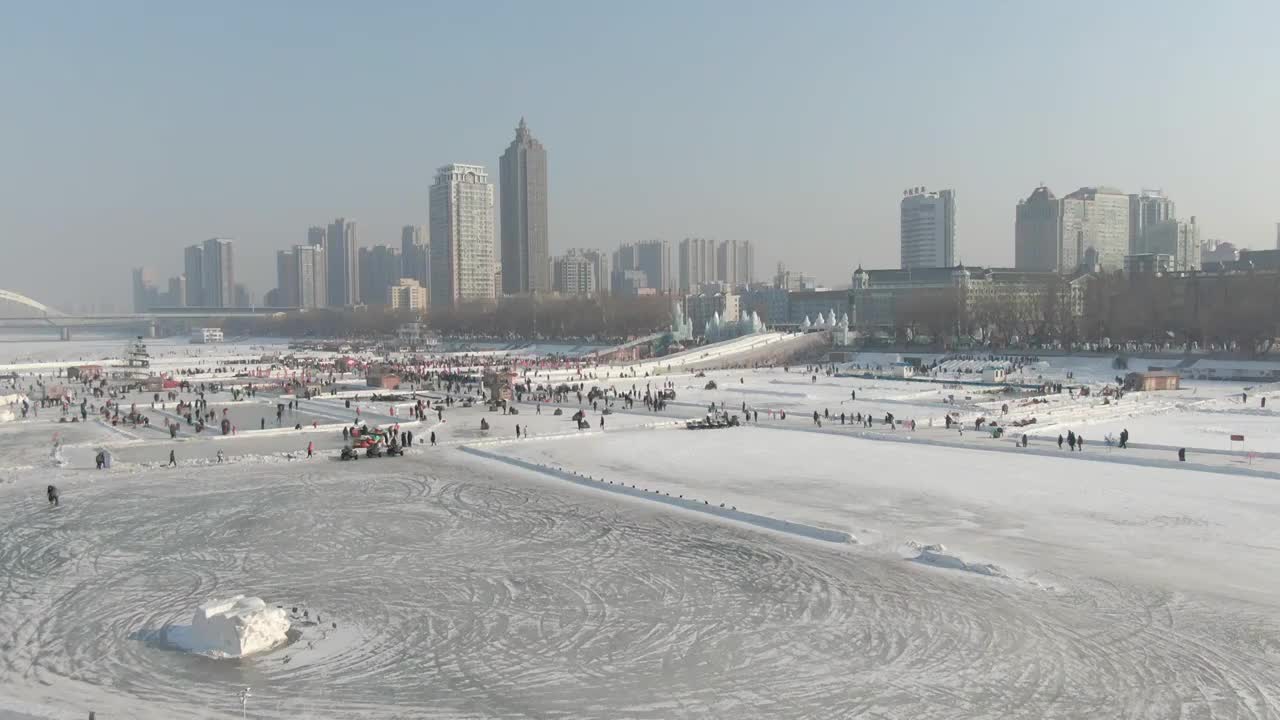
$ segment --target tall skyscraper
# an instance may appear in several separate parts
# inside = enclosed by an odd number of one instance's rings
[[[522,117],[514,139],[500,159],[501,249],[502,293],[516,294],[550,291],[549,272],[547,162],[545,149],[530,133]]]
[[[702,285],[716,280],[717,260],[717,250],[715,241],[707,238],[685,238],[678,244],[678,289],[683,293],[696,292]]]
[[[360,302],[356,223],[352,220],[337,218],[328,228],[325,237],[325,257],[327,265],[327,283],[328,305],[332,307],[345,307],[352,306]]]
[[[132,270],[133,306],[134,312],[142,313],[160,305],[160,293],[155,272],[147,268],[137,267]]]
[[[720,242],[716,249],[716,259],[715,280],[736,287],[751,284],[754,274],[754,249],[749,241],[727,240]]]
[[[201,281],[204,306],[223,308],[236,307],[236,289],[232,245],[232,241],[228,239],[213,238],[203,242],[201,263],[202,277]]]
[[[299,306],[299,282],[297,257],[293,250],[281,250],[276,252],[277,282],[276,286],[277,292],[276,300],[282,307]]]
[[[1105,187],[1085,187],[1062,198],[1062,230],[1063,262],[1061,272],[1071,272],[1082,266],[1096,265],[1106,270],[1124,269],[1124,257],[1129,254],[1130,242],[1129,197],[1117,190]]]
[[[495,256],[493,219],[494,187],[489,182],[484,167],[476,165],[451,164],[438,169],[435,181],[430,191],[431,306],[439,308],[453,307],[456,303],[491,299],[495,298]]]
[[[900,268],[923,268],[950,267],[956,265],[955,246],[955,190],[928,191],[921,186],[905,190],[900,205]]]
[[[1140,248],[1144,243],[1143,237],[1149,228],[1176,218],[1174,203],[1160,191],[1144,190],[1140,193],[1129,195],[1129,221],[1130,225],[1129,246],[1131,254],[1143,252]]]
[[[199,243],[185,248],[184,253],[184,273],[187,279],[186,284],[186,305],[190,307],[201,307],[205,306],[203,287],[203,248]]]
[[[295,272],[297,279],[297,307],[308,309],[325,307],[327,303],[327,265],[325,255],[326,251],[324,245],[295,245],[293,252],[296,268]]]
[[[1017,205],[1015,225],[1015,267],[1019,270],[1029,271],[1060,272],[1062,265],[1061,202],[1046,186],[1040,186]]]
[[[1137,247],[1133,249],[1134,254],[1155,254],[1169,256],[1168,269],[1174,271],[1186,271],[1199,270],[1201,266],[1201,244],[1198,227],[1194,215],[1189,222],[1180,221],[1172,218],[1146,226]]]
[[[382,305],[386,303],[388,288],[397,285],[401,277],[402,267],[401,251],[393,246],[381,245],[359,249],[359,259],[361,302],[368,305]]]
[[[670,242],[665,240],[649,240],[621,245],[614,255],[614,278],[625,277],[626,271],[642,271],[646,278],[645,286],[662,293],[672,292],[677,286],[677,277],[673,274]]]
[[[168,282],[168,291],[167,304],[172,307],[185,307],[187,303],[187,288],[186,277],[183,273],[170,278]]]
[[[429,248],[427,244],[424,227],[419,225],[411,225],[402,227],[401,248],[402,267],[400,277],[416,279],[423,288],[429,286]]]

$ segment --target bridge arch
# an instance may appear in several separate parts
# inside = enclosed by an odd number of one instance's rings
[[[13,303],[27,307],[37,311],[46,316],[56,316],[60,317],[65,316],[65,314],[40,302],[23,295],[11,291],[0,289],[0,303],[5,302]]]

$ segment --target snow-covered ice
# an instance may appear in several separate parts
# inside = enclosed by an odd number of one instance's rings
[[[612,375],[619,388],[672,381],[679,396],[663,413],[614,409],[602,431],[588,404],[591,431],[574,431],[568,417],[526,403],[515,416],[462,407],[406,428],[440,434],[440,447],[414,446],[405,457],[337,463],[344,397],[309,400],[298,413],[326,419],[317,428],[260,430],[253,414],[237,436],[202,436],[56,420],[53,411],[0,426],[0,709],[33,717],[238,718],[237,689],[253,686],[248,716],[268,719],[521,717],[635,718],[1276,718],[1280,711],[1280,478],[1231,475],[1235,455],[1193,468],[1131,465],[1157,451],[1106,451],[1100,446],[1105,423],[1127,422],[1138,443],[1178,439],[1179,419],[1213,417],[1263,443],[1280,439],[1255,390],[1202,380],[1174,394],[1134,393],[1116,405],[1065,397],[1010,409],[1083,430],[1092,443],[1086,453],[1062,453],[1042,438],[1020,453],[1005,440],[926,427],[928,418],[993,416],[1005,400],[983,388],[751,369],[708,371],[705,379],[678,368],[660,379]],[[709,402],[762,409],[761,426],[699,432],[678,429],[680,418],[703,415]],[[920,419],[917,432],[813,423],[810,414],[825,410]],[[1073,358],[1036,371],[1109,379],[1107,360]],[[196,642],[192,611],[212,598],[231,598],[203,609],[218,639]],[[28,355],[33,362],[92,353],[74,343]],[[173,362],[206,362],[212,351],[172,347]],[[68,465],[55,468],[46,460],[56,433]],[[362,413],[384,422],[391,408],[361,400]],[[62,507],[50,509],[42,497],[46,483],[61,489]],[[274,629],[242,637],[234,617]],[[92,469],[98,447],[113,453],[110,469]],[[702,351],[715,358],[752,344],[741,342]],[[858,542],[819,542],[807,527]],[[228,407],[259,415],[263,398]],[[180,467],[161,468],[172,448]],[[208,657],[235,648],[237,660]],[[515,423],[534,436],[515,440]]]

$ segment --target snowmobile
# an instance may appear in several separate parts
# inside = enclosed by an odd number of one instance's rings
[[[366,451],[366,458],[376,458],[384,456],[383,448],[381,444],[373,444],[368,447]]]
[[[339,459],[343,461],[352,460],[357,460],[359,457],[358,452],[350,447],[344,447],[341,452],[340,458]]]

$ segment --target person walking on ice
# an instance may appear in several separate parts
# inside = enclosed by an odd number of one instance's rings
[[[175,451],[171,449],[169,455],[168,467],[175,467],[177,463],[176,462],[176,458]]]
[[[58,507],[60,506],[59,492],[55,485],[51,484],[47,486],[46,494],[48,502],[51,506]]]
[[[314,445],[314,441],[308,442],[307,451],[307,457],[310,458],[313,456]]]

